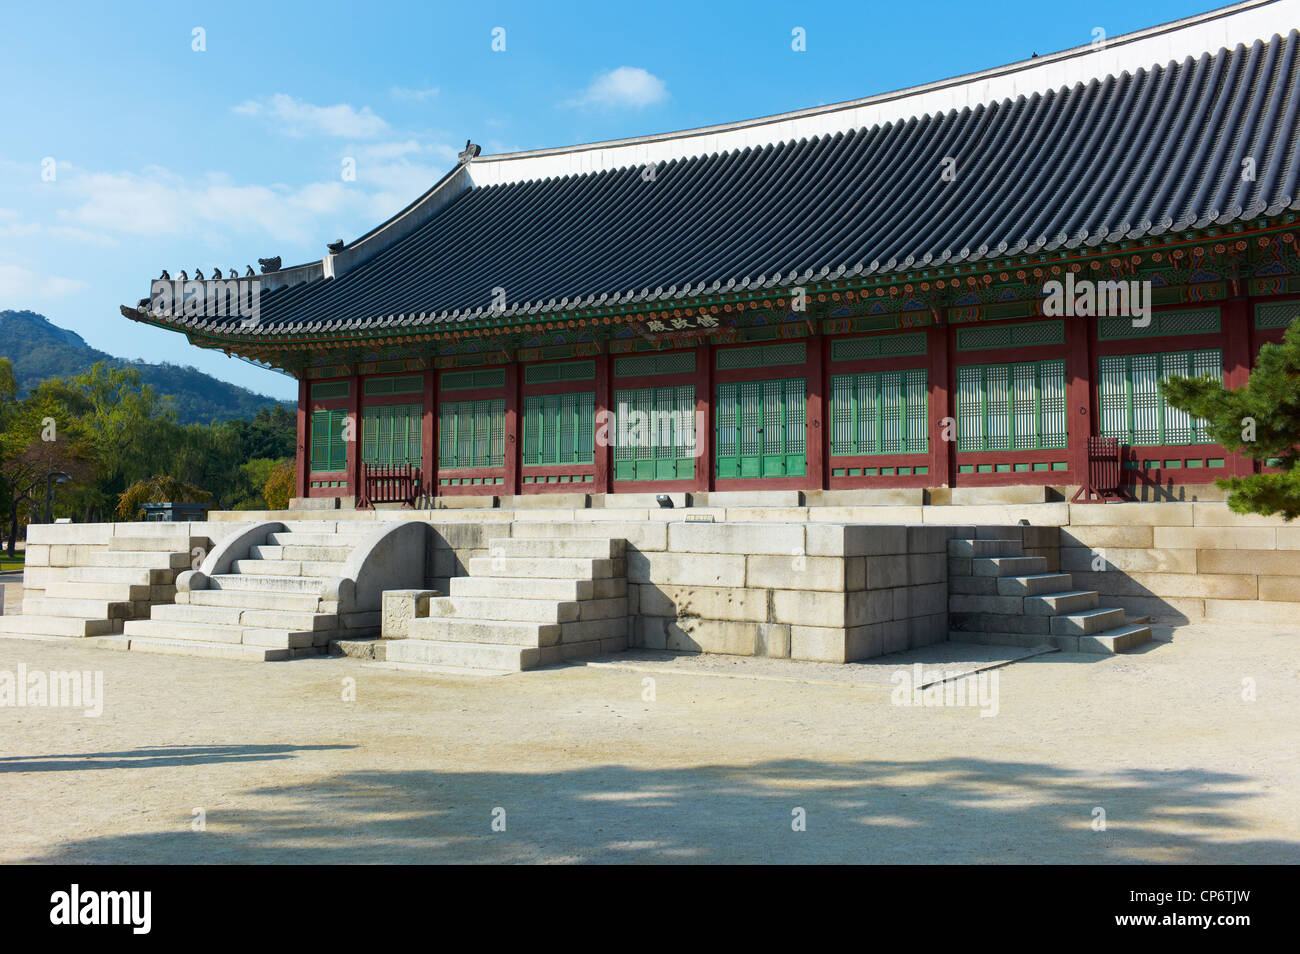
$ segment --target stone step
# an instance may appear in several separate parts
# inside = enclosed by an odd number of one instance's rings
[[[1150,626],[1129,624],[1089,635],[1079,637],[1079,651],[1089,653],[1112,654],[1125,652],[1149,641],[1153,638]]]
[[[103,583],[118,583],[142,585],[169,585],[173,583],[176,571],[171,569],[154,569],[139,567],[101,566],[68,567],[68,582]]]
[[[41,598],[24,598],[24,614],[57,617],[70,617],[91,619],[131,618],[133,609],[131,601],[115,601],[100,599]]]
[[[457,641],[440,641],[424,639],[392,640],[386,650],[386,663],[402,663],[452,667],[475,670],[520,671],[537,667],[541,658],[541,651],[536,647],[495,643],[480,643]]]
[[[124,622],[121,618],[107,619],[80,618],[61,616],[23,615],[0,615],[0,634],[55,636],[82,638],[112,634],[120,632]]]
[[[193,558],[189,552],[159,551],[96,551],[87,554],[87,565],[97,567],[131,567],[181,570],[190,569]]]
[[[1024,602],[1024,611],[1026,615],[1037,615],[1050,616],[1063,615],[1098,608],[1100,596],[1096,591],[1078,591],[1043,594],[1026,598]]]
[[[346,561],[353,549],[351,546],[304,546],[256,545],[250,548],[250,558],[261,560],[322,562],[341,564]]]
[[[196,623],[229,626],[237,626],[240,622],[241,615],[246,611],[242,608],[231,606],[210,606],[198,604],[181,603],[179,604],[166,604],[152,607],[149,618],[156,621],[163,620],[184,623]]]
[[[539,647],[555,645],[561,640],[561,624],[532,622],[430,617],[411,620],[406,626],[410,639]]]
[[[233,606],[216,606],[196,604],[173,604],[152,607],[150,619],[180,622],[298,631],[334,630],[340,627],[339,619],[333,614],[256,609]]]
[[[992,557],[971,559],[972,575],[976,576],[1007,577],[1042,574],[1046,571],[1046,558],[1040,556],[1030,557]]]
[[[268,533],[267,545],[301,547],[346,547],[350,549],[362,538],[377,527],[370,526],[362,531],[345,531],[325,533],[301,532],[295,531]]]
[[[512,621],[544,623],[559,623],[578,620],[579,616],[579,603],[575,601],[562,601],[527,598],[485,598],[450,596],[431,599],[429,603],[429,618],[456,618],[469,620]],[[516,592],[531,596],[533,592],[531,585],[527,587],[516,587]]]
[[[1115,608],[1098,608],[1080,612],[1051,617],[1051,631],[1053,635],[1068,636],[1082,636],[1094,634],[1123,626],[1126,621],[1125,610]]]
[[[342,628],[339,617],[335,614],[296,612],[276,610],[245,609],[239,621],[243,625],[257,628],[299,631],[336,631]],[[378,625],[379,613],[367,614],[352,614],[358,616],[374,617],[374,624]]]
[[[1069,591],[1073,584],[1073,577],[1067,573],[1043,573],[1019,576],[1003,577],[996,577],[997,594],[1005,596],[1031,596],[1047,593]]]
[[[365,663],[367,668],[384,669],[396,671],[415,672],[437,675],[458,675],[491,676],[509,675],[519,670],[474,668],[406,662],[389,662],[385,660],[377,660]]]
[[[276,592],[299,594],[314,594],[318,596],[326,582],[325,578],[313,577],[239,574],[217,574],[211,577],[209,583],[209,589],[245,591]]]
[[[948,543],[948,555],[954,557],[982,557],[1021,556],[1023,547],[1019,541],[1006,539],[950,539]]]
[[[146,601],[150,599],[152,586],[145,584],[117,583],[63,582],[47,584],[44,590],[44,597],[62,599],[99,599],[115,601]]]
[[[622,576],[592,580],[546,579],[530,579],[527,585],[529,597],[540,599],[571,600],[605,599],[627,595],[627,582]],[[472,577],[453,577],[449,582],[449,596],[511,598],[520,595],[520,583],[517,577],[476,576]]]
[[[307,577],[317,577],[331,579],[340,577],[344,563],[340,562],[312,562],[279,560],[239,559],[232,562],[231,568],[235,574]]]
[[[1020,612],[1002,613],[983,611],[969,611],[951,610],[948,615],[950,630],[973,633],[1008,633],[1020,635],[1036,635],[1044,640],[1052,633],[1051,624],[1053,617],[1041,615],[1026,615]]]
[[[330,655],[338,655],[370,661],[384,661],[386,657],[386,650],[389,640],[385,640],[378,637],[348,638],[330,640],[328,648]]]
[[[563,538],[541,539],[495,538],[488,541],[489,556],[540,558],[562,558],[615,559],[624,556],[624,541],[620,539],[600,538]]]
[[[108,551],[178,552],[184,549],[191,552],[198,547],[206,548],[207,538],[194,536],[187,539],[176,538],[161,540],[157,537],[141,536],[129,536],[121,537],[115,536],[109,538]]]
[[[574,579],[599,579],[622,575],[621,560],[606,559],[477,557],[470,559],[468,568],[470,576],[486,576],[519,578]]]
[[[318,611],[320,600],[317,595],[282,592],[268,592],[249,590],[223,589],[192,590],[177,597],[185,597],[184,602],[193,605],[236,607],[247,609],[277,610],[314,613]]]
[[[335,630],[313,631],[301,631],[209,623],[149,619],[127,621],[122,630],[125,636],[156,637],[177,640],[193,640],[217,643],[229,643],[288,649],[328,645],[329,637],[335,634]]]
[[[626,596],[603,599],[595,599],[578,602],[579,616],[579,621],[611,619],[619,619],[626,622],[627,612],[627,600]]]
[[[1029,648],[1045,647],[1064,652],[1095,654],[1111,654],[1124,652],[1141,645],[1152,638],[1150,628],[1143,625],[1127,625],[1089,635],[1057,635],[1025,634],[1010,632],[976,632],[953,630],[949,635],[952,641],[992,645],[1001,645]]]
[[[314,648],[294,650],[286,648],[268,647],[222,642],[208,642],[197,640],[120,635],[99,638],[96,643],[102,648],[172,655],[180,655],[248,661],[278,661],[317,653]]]
[[[448,585],[449,595],[453,597],[488,598],[510,598],[520,594],[521,586],[519,579],[511,577],[452,577]],[[597,581],[589,580],[554,579],[531,579],[527,585],[527,593],[536,599],[579,600],[592,598]]]
[[[628,631],[628,622],[626,612],[614,617],[585,619],[561,625],[561,637],[560,644],[562,648],[614,640],[626,640]]]

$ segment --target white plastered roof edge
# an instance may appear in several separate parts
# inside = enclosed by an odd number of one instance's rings
[[[803,139],[993,103],[1176,61],[1285,34],[1300,27],[1300,0],[1249,0],[1238,4],[1105,40],[1099,50],[1090,44],[996,68],[857,100],[743,121],[676,132],[560,148],[477,157],[467,169],[476,188],[632,167]]]

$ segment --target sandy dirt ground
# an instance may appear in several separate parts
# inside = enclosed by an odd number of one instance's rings
[[[978,706],[917,707],[893,704],[892,674],[916,660],[906,654],[859,667],[645,653],[607,657],[599,663],[497,677],[400,673],[337,657],[259,664],[102,651],[76,640],[0,640],[0,675],[19,669],[103,671],[105,708],[97,719],[67,708],[0,708],[0,862],[392,863],[397,862],[1300,862],[1300,632],[1255,626],[1198,625],[1159,631],[1159,643],[1124,657],[1043,654],[997,668],[997,715],[983,717]],[[921,656],[929,669],[987,666],[1016,653],[948,645]]]

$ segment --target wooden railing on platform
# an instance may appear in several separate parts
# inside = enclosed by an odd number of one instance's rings
[[[1115,502],[1124,500],[1121,484],[1121,461],[1119,440],[1115,438],[1089,436],[1087,445],[1088,459],[1086,481],[1073,496],[1073,501],[1086,503],[1099,502]]]
[[[363,462],[361,476],[362,494],[358,507],[368,508],[380,503],[401,503],[411,508],[422,493],[422,482],[421,469],[410,464],[399,466],[375,466]]]

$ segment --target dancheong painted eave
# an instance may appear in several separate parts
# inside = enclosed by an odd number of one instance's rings
[[[1300,209],[1300,38],[1296,0],[1245,4],[1109,41],[1101,53],[1076,50],[902,93],[796,114],[639,140],[463,161],[414,205],[324,260],[264,275],[258,324],[244,327],[237,318],[167,317],[124,306],[126,316],[186,332],[198,343],[435,333],[484,323],[516,325],[601,311],[686,306],[713,296],[759,296],[837,281],[902,280],[923,270],[961,271],[993,266],[1015,256],[1071,256],[1150,239],[1275,219]],[[1183,52],[1182,59],[1133,61],[1159,52]],[[494,310],[493,294],[504,295],[505,309]]]

